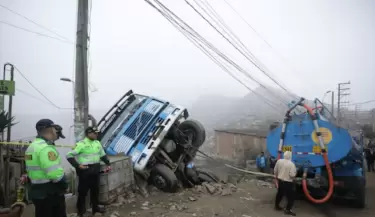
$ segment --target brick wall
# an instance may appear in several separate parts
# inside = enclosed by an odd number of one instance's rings
[[[264,136],[260,136],[252,134],[248,134],[237,132],[233,132],[215,131],[215,139],[216,155],[220,158],[229,160],[234,161],[239,164],[245,164],[246,160],[255,159],[258,154],[263,151],[266,151],[266,139]]]

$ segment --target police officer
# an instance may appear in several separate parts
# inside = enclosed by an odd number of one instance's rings
[[[59,137],[57,134],[56,125],[50,119],[41,119],[36,124],[36,129],[38,134],[36,138],[27,149],[25,153],[25,159],[27,174],[30,183],[29,196],[35,207],[35,217],[66,217],[66,213],[65,198],[64,194],[68,187],[68,185],[64,177],[64,170],[61,164],[61,159],[59,154],[54,145],[54,143]],[[60,132],[62,136],[61,127],[60,126]]]
[[[110,163],[100,143],[97,138],[99,131],[94,127],[90,127],[85,130],[85,139],[77,143],[74,149],[67,154],[67,159],[76,170],[79,177],[78,193],[77,205],[78,215],[83,216],[86,211],[85,202],[85,197],[90,189],[90,198],[92,206],[92,210],[93,214],[98,213],[104,213],[104,210],[100,209],[98,205],[99,188],[100,168],[100,159],[108,166],[106,170],[110,170]]]

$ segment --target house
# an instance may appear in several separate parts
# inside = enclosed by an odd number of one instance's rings
[[[239,130],[237,129],[215,129],[215,144],[214,149],[216,156],[222,159],[233,161],[239,164],[244,164],[248,160],[254,160],[259,153],[266,150],[266,141],[267,131],[259,131],[244,129]]]

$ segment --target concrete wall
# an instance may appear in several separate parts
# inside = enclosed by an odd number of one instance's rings
[[[215,141],[216,155],[220,158],[233,161],[239,164],[245,164],[246,160],[255,159],[258,154],[263,151],[266,151],[266,139],[264,136],[260,136],[242,133],[229,132],[215,131]]]

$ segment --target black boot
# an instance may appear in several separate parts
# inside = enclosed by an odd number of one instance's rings
[[[104,214],[105,213],[105,209],[104,208],[96,207],[97,208],[93,208],[92,212],[93,210],[93,216],[95,213],[99,213]]]
[[[296,213],[295,213],[290,210],[286,210],[283,212],[287,215],[296,216]]]

